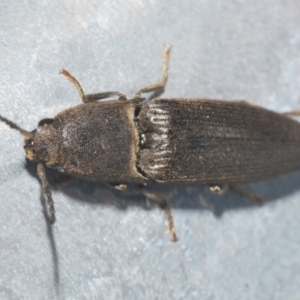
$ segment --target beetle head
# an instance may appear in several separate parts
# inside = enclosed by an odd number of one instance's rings
[[[45,163],[49,166],[54,167],[62,162],[62,156],[59,150],[61,143],[61,133],[59,125],[54,119],[42,119],[38,124],[37,129],[33,130],[30,136],[25,136],[24,144],[24,148],[27,158],[32,161],[37,161]]]
[[[61,141],[61,131],[60,126],[58,121],[54,119],[45,119],[41,120],[38,124],[38,128],[30,132],[25,130],[21,128],[13,122],[6,118],[0,115],[0,121],[2,121],[12,128],[18,131],[25,137],[24,144],[24,148],[27,158],[32,161],[35,161],[44,163],[51,167],[54,167],[59,164],[63,163],[63,158],[62,151],[60,151]]]

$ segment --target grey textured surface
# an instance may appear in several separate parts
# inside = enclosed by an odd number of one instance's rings
[[[0,299],[299,299],[300,273],[300,218],[300,172],[249,186],[267,201],[265,207],[255,207],[245,199],[230,193],[220,198],[210,194],[206,188],[189,188],[159,189],[169,196],[174,207],[174,218],[180,240],[177,244],[170,242],[164,213],[147,202],[132,189],[124,195],[111,190],[100,184],[77,182],[65,187],[55,187],[56,173],[48,173],[52,185],[57,214],[57,222],[52,230],[47,226],[42,212],[40,184],[35,175],[35,166],[25,163],[21,136],[0,123]],[[107,1],[11,1],[1,0],[0,8],[0,113],[30,131],[40,119],[53,116],[63,108],[81,103],[76,90],[57,73],[64,66],[79,79],[87,93],[109,90],[119,90],[131,96],[142,87],[160,79],[162,60],[161,54],[167,42],[173,45],[168,84],[164,96],[192,97],[206,97],[220,99],[244,99],[277,111],[283,111],[300,108],[300,2],[291,0],[229,1],[208,0],[170,1],[147,0]]]

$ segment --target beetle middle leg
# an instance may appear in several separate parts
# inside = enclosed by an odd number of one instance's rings
[[[176,233],[175,226],[174,228],[174,223],[170,204],[168,200],[165,196],[148,192],[149,191],[146,191],[144,186],[139,186],[139,189],[141,193],[149,199],[155,202],[161,206],[163,208],[164,208],[168,218],[169,228],[169,232],[171,233],[172,237],[172,241],[175,242],[178,240]]]
[[[160,82],[155,84],[149,85],[145,87],[138,91],[135,95],[135,99],[137,99],[141,98],[141,94],[143,93],[156,92],[160,90],[162,90],[163,91],[166,85],[168,77],[169,60],[171,48],[172,47],[168,44],[167,44],[163,53],[164,59],[163,67],[162,78]]]
[[[128,100],[128,97],[124,94],[120,92],[116,91],[111,91],[98,93],[92,94],[84,94],[83,88],[82,87],[78,80],[70,73],[67,70],[63,69],[59,72],[65,76],[65,78],[74,84],[81,98],[84,103],[92,102],[100,100],[103,100],[110,97],[117,96],[118,96],[120,100]]]

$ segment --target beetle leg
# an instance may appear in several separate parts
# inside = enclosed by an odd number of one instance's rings
[[[220,195],[224,194],[228,189],[228,185],[224,185],[220,184],[222,185],[218,184],[220,185],[210,185],[209,188],[210,186],[210,191],[215,194]]]
[[[160,90],[164,90],[165,87],[167,82],[168,76],[169,61],[171,46],[168,44],[167,44],[164,51],[163,55],[164,59],[162,77],[161,82],[155,84],[149,85],[145,87],[138,91],[135,95],[135,99],[137,99],[141,98],[141,94],[144,93],[154,92]]]
[[[168,200],[165,196],[157,194],[154,194],[144,190],[144,186],[139,186],[141,193],[149,199],[157,203],[158,204],[163,208],[164,208],[168,218],[169,227],[169,231],[172,236],[172,241],[175,242],[178,240],[176,233],[175,226],[174,228],[174,223],[170,204]]]
[[[67,70],[63,69],[59,72],[64,75],[66,79],[73,83],[77,89],[78,92],[83,102],[86,103],[105,99],[114,96],[118,96],[120,101],[121,100],[128,100],[128,97],[124,94],[120,92],[116,91],[111,91],[99,93],[85,95],[82,87],[78,80],[70,73]]]
[[[49,186],[49,184],[46,175],[44,164],[40,162],[37,167],[37,172],[42,184],[43,195],[45,200],[46,200],[47,210],[47,217],[49,221],[50,224],[53,224],[55,221],[55,213],[54,204]]]
[[[264,204],[264,200],[260,197],[254,193],[251,192],[244,189],[238,185],[234,184],[230,184],[229,187],[234,191],[242,196],[243,196],[249,199],[253,202],[259,205],[263,205]]]
[[[118,96],[120,101],[121,100],[127,101],[129,100],[127,96],[127,95],[124,94],[120,92],[116,91],[107,91],[109,92],[104,92],[92,94],[85,95],[86,99],[86,102],[91,102],[99,100],[103,100],[114,96]]]

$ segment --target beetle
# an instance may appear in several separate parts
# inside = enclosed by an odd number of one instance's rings
[[[243,189],[238,184],[256,181],[292,171],[300,167],[300,124],[291,118],[290,115],[299,115],[299,111],[281,114],[241,101],[224,101],[205,99],[167,98],[156,98],[148,100],[141,95],[151,92],[162,92],[167,84],[170,49],[168,44],[165,50],[162,77],[161,82],[146,87],[138,91],[132,99],[117,91],[112,91],[93,94],[85,94],[78,80],[66,70],[62,68],[61,73],[76,86],[83,103],[59,112],[54,118],[41,120],[33,131],[26,131],[1,115],[0,120],[21,133],[25,137],[24,146],[27,159],[38,162],[37,172],[42,184],[43,194],[47,204],[48,219],[51,224],[55,221],[54,205],[45,171],[45,166],[56,169],[60,172],[76,178],[103,182],[120,191],[124,191],[129,183],[134,182],[145,196],[163,206],[167,213],[172,240],[177,240],[170,206],[167,197],[146,191],[146,187],[153,182],[164,184],[189,185],[208,185],[213,193],[222,194],[228,187],[260,204],[263,200],[258,196]],[[106,99],[117,96],[119,99]]]

